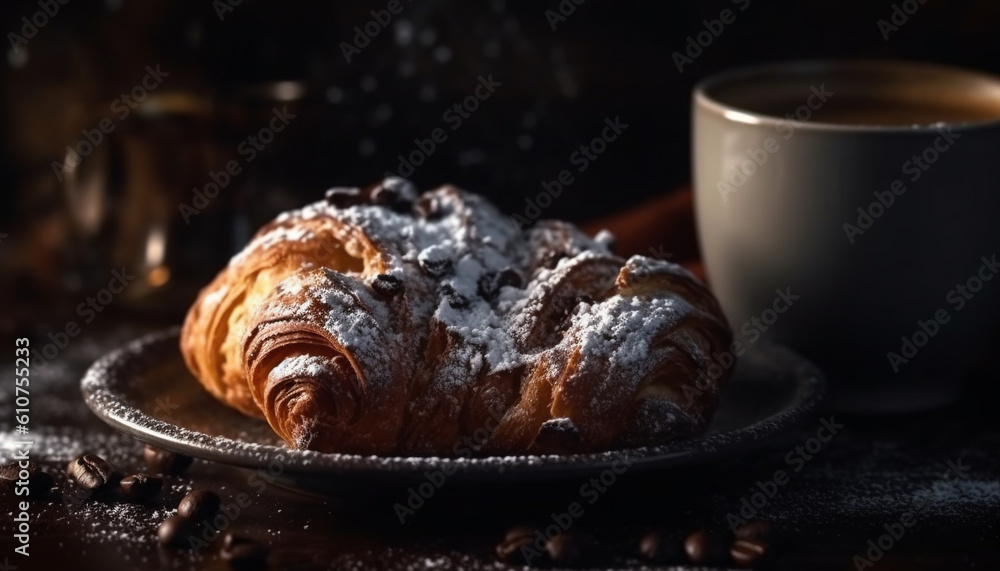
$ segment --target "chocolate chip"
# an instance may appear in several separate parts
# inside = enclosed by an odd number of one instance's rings
[[[758,540],[768,544],[772,545],[778,542],[778,530],[771,522],[764,520],[755,520],[739,526],[735,531],[735,537],[738,539],[747,539]]]
[[[255,540],[236,536],[231,533],[227,533],[223,540],[223,544],[220,554],[223,559],[229,561],[233,567],[242,568],[258,568],[264,565],[269,554],[269,547]]]
[[[67,475],[79,485],[88,490],[98,490],[103,489],[115,481],[114,468],[104,459],[94,454],[87,453],[70,462],[67,467]]]
[[[414,203],[413,208],[416,215],[420,218],[429,221],[439,220],[445,216],[446,212],[445,206],[438,197],[425,195],[420,198]]]
[[[196,528],[194,522],[180,515],[175,515],[168,518],[162,522],[157,531],[157,536],[160,543],[165,546],[179,548],[186,548],[190,547],[190,539],[195,536]]]
[[[469,306],[469,300],[457,292],[452,285],[446,284],[441,287],[441,295],[451,307],[458,309],[463,309]]]
[[[157,477],[144,474],[136,474],[123,478],[119,484],[124,495],[132,500],[143,501],[155,496],[162,489],[163,480]]]
[[[576,566],[584,564],[591,565],[597,563],[598,553],[592,538],[584,534],[573,532],[564,532],[554,537],[547,542],[546,549],[552,562],[558,565],[569,566]]]
[[[728,563],[731,540],[722,534],[700,530],[692,533],[685,539],[684,548],[691,562],[697,565],[724,565]]]
[[[448,258],[425,258],[420,259],[421,268],[429,275],[436,278],[442,277],[449,273],[453,267],[453,261]]]
[[[734,564],[739,567],[749,568],[753,566],[766,555],[768,548],[768,544],[760,540],[748,539],[737,539],[730,550],[730,556]]]
[[[372,279],[371,284],[374,291],[380,295],[388,298],[396,296],[404,290],[403,282],[398,278],[389,274],[378,274]]]
[[[12,490],[21,486],[26,486],[28,490],[28,499],[34,499],[43,496],[49,492],[55,484],[52,477],[41,469],[39,465],[32,461],[27,461],[27,468],[22,468],[18,462],[13,462],[0,468],[0,482]]]
[[[398,193],[392,189],[379,184],[371,190],[371,198],[372,202],[379,205],[388,206],[392,204],[398,198]]]
[[[549,419],[543,423],[539,429],[534,442],[541,453],[550,454],[571,454],[579,451],[580,439],[580,433],[578,427],[568,418]]]
[[[519,273],[515,270],[511,268],[506,268],[499,272],[493,271],[485,272],[480,278],[477,283],[477,291],[480,296],[487,300],[492,300],[496,298],[502,288],[507,286],[511,287],[520,288],[522,283],[522,279]]]
[[[147,465],[149,473],[153,474],[178,475],[182,473],[192,464],[193,460],[191,457],[177,454],[151,445],[146,445],[144,452],[144,459]]]
[[[537,549],[534,544],[536,540],[535,529],[531,527],[522,525],[510,528],[502,541],[495,546],[494,551],[495,558],[501,562],[516,565],[528,565],[540,563],[547,556],[547,552],[542,552]]]
[[[497,278],[498,289],[504,287],[508,287],[521,288],[523,281],[520,273],[512,268],[505,268],[500,273]]]
[[[187,494],[180,502],[178,506],[178,515],[199,522],[210,519],[217,513],[221,505],[221,499],[217,494],[211,491],[203,490],[196,490]]]
[[[643,535],[639,542],[639,554],[642,559],[652,564],[667,564],[678,565],[686,562],[684,544],[680,535],[674,532],[663,530],[653,530]]]
[[[497,291],[496,284],[497,276],[496,272],[487,272],[482,274],[477,282],[477,292],[479,296],[487,300],[491,300],[496,297]]]
[[[325,197],[328,204],[338,208],[345,208],[359,204],[363,204],[366,200],[364,195],[358,187],[335,187],[326,191]]]

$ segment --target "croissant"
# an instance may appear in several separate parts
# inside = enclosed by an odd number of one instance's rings
[[[696,434],[707,426],[731,369],[709,376],[712,355],[729,347],[733,336],[715,299],[699,281],[674,263],[638,256],[626,260],[612,253],[607,232],[592,239],[570,224],[545,220],[523,231],[484,199],[448,185],[419,195],[410,182],[393,176],[366,188],[331,188],[325,200],[282,214],[259,230],[255,237],[201,293],[187,315],[181,335],[181,351],[191,372],[216,399],[249,415],[263,417],[290,447],[328,452],[385,455],[472,455],[591,452],[655,444]]]

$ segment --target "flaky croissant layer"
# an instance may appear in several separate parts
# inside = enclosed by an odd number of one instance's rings
[[[706,427],[731,368],[715,379],[707,373],[713,355],[726,349],[733,337],[715,299],[699,281],[674,263],[638,256],[625,260],[611,253],[606,232],[593,240],[568,223],[545,221],[523,231],[482,198],[447,185],[419,195],[407,180],[390,177],[366,188],[331,188],[325,200],[282,215],[264,227],[199,296],[183,325],[181,349],[189,369],[215,398],[249,415],[262,416],[292,448],[358,454],[453,455],[474,454],[573,453],[655,444],[697,433]]]

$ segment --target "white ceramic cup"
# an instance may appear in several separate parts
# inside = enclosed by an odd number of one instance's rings
[[[832,408],[861,412],[911,411],[944,404],[961,395],[961,378],[971,359],[1000,324],[1000,281],[994,261],[1000,254],[1000,79],[978,73],[930,64],[882,61],[831,61],[770,64],[721,74],[699,83],[693,95],[693,167],[698,231],[709,280],[743,347],[765,340],[789,344],[817,362],[827,372]],[[875,124],[910,117],[915,124]]]

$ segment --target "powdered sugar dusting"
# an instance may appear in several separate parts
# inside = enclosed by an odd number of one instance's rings
[[[443,400],[453,415],[464,408],[470,393],[475,392],[485,409],[499,412],[512,405],[502,391],[472,391],[479,379],[516,370],[526,379],[541,361],[556,372],[576,348],[582,351],[585,362],[600,362],[616,371],[616,375],[591,375],[601,398],[631,402],[649,373],[669,352],[661,348],[663,333],[676,327],[696,309],[681,296],[701,286],[679,266],[641,257],[624,260],[609,251],[614,238],[606,231],[593,240],[570,223],[543,221],[523,232],[482,197],[448,186],[417,195],[410,182],[393,178],[372,187],[330,189],[327,199],[284,214],[264,228],[230,266],[246,263],[254,253],[328,250],[345,253],[354,259],[308,257],[301,270],[282,279],[275,295],[259,297],[260,309],[249,308],[259,322],[302,322],[322,326],[338,352],[347,353],[366,394],[404,391],[409,397],[408,423],[435,413]],[[685,282],[677,291],[665,285],[633,293],[615,285],[620,272],[639,282],[651,276],[672,276]],[[282,374],[308,376],[315,359],[282,362]],[[373,279],[395,279],[399,292],[376,291]],[[427,351],[427,347],[447,348],[444,357]]]

